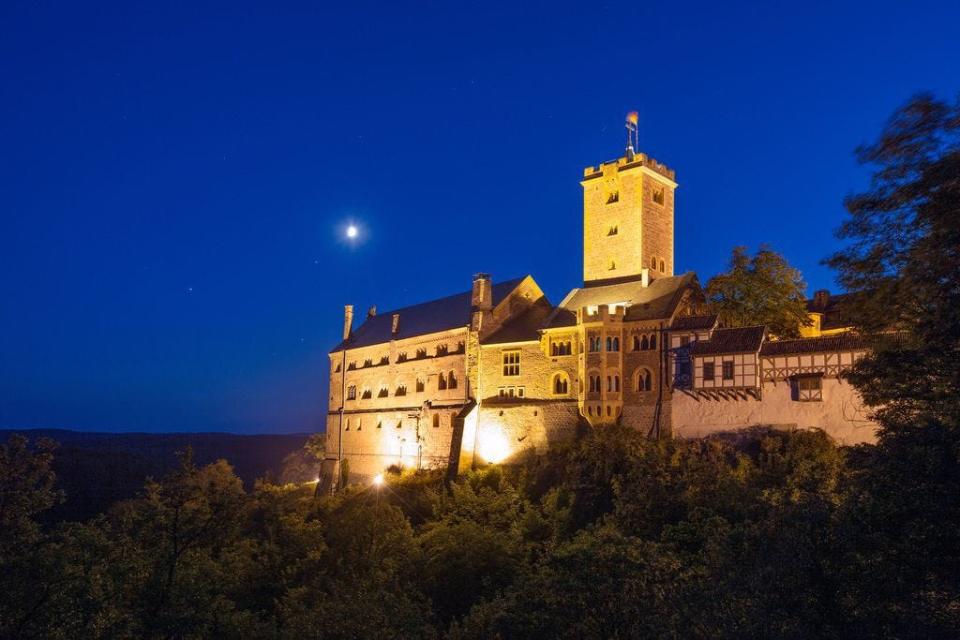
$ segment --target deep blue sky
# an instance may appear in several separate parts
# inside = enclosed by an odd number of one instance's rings
[[[919,89],[950,97],[960,90],[960,2],[771,3],[505,3],[450,4],[333,2],[270,8],[239,3],[7,3],[0,8],[0,428],[57,427],[93,430],[224,430],[254,432],[314,430],[324,423],[327,350],[339,339],[343,303],[390,308],[467,289],[473,272],[489,271],[499,280],[531,272],[555,303],[581,278],[581,169],[621,153],[625,111],[641,111],[641,148],[678,171],[676,269],[697,271],[703,281],[723,268],[733,245],[769,242],[803,272],[812,289],[832,285],[832,275],[818,263],[836,245],[831,234],[843,217],[842,197],[865,184],[867,173],[853,161],[852,148],[875,137],[891,111]],[[340,240],[349,219],[361,224],[364,239],[352,248]]]

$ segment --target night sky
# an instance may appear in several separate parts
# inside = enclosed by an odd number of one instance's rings
[[[531,273],[555,304],[581,279],[581,169],[621,155],[626,111],[640,110],[640,149],[677,170],[676,271],[696,270],[703,282],[725,266],[732,246],[768,242],[802,270],[812,290],[834,284],[820,260],[833,249],[845,195],[866,185],[868,173],[854,161],[853,148],[875,138],[891,111],[920,89],[951,99],[960,89],[960,2],[730,4],[577,2],[444,4],[328,2],[275,8],[241,4],[4,2],[0,10],[0,427],[100,430],[280,432],[318,430],[326,407],[327,352],[339,339],[344,303],[354,303],[361,318],[372,303],[382,311],[468,289],[473,272],[488,271],[498,280]],[[361,230],[356,244],[344,242],[344,229],[352,220]]]

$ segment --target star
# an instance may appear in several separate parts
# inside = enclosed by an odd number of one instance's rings
[[[347,237],[351,239],[356,238],[358,234],[358,230],[356,226],[351,224],[347,227],[346,232]]]

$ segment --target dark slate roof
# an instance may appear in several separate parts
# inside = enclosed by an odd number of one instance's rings
[[[696,356],[729,353],[744,353],[757,352],[764,340],[766,330],[765,326],[752,326],[754,327],[731,328],[716,329],[709,340],[694,342],[691,348],[691,353]]]
[[[714,314],[712,315],[686,316],[679,317],[674,320],[670,328],[673,330],[708,330],[716,327],[718,315]]]
[[[560,307],[556,307],[553,311],[547,318],[544,324],[544,328],[558,328],[576,326],[576,315],[573,311]]]
[[[769,356],[818,352],[830,352],[860,350],[867,348],[865,342],[861,336],[853,333],[845,333],[832,336],[786,340],[769,341],[764,343],[760,352],[762,356]]]
[[[552,314],[553,309],[546,298],[542,298],[528,309],[516,317],[507,322],[493,333],[482,340],[482,344],[497,344],[532,341],[538,341],[540,336],[540,330],[544,325],[545,319]]]
[[[378,314],[372,318],[368,318],[354,330],[350,338],[334,347],[331,352],[339,351],[345,348],[356,348],[429,334],[466,326],[470,324],[472,290],[454,295]],[[492,301],[495,306],[505,299],[527,276],[497,283],[492,286]],[[393,314],[399,314],[399,330],[396,336],[391,334]]]
[[[654,279],[645,288],[639,277],[622,283],[574,289],[561,304],[563,308],[575,313],[581,307],[625,302],[630,305],[626,315],[626,320],[650,320],[670,317],[679,303],[683,292],[687,287],[697,285],[696,276],[692,271],[680,276],[665,277]]]
[[[841,328],[851,326],[843,317],[842,310],[844,304],[851,300],[850,294],[830,294],[827,292],[825,304],[822,298],[818,299],[817,295],[806,301],[806,307],[808,312],[818,313],[822,314],[820,326],[825,330]]]

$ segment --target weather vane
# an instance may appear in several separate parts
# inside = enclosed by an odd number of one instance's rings
[[[638,138],[638,131],[639,115],[637,111],[630,111],[626,116],[626,121],[625,126],[627,130],[627,157],[632,158],[639,147]]]

